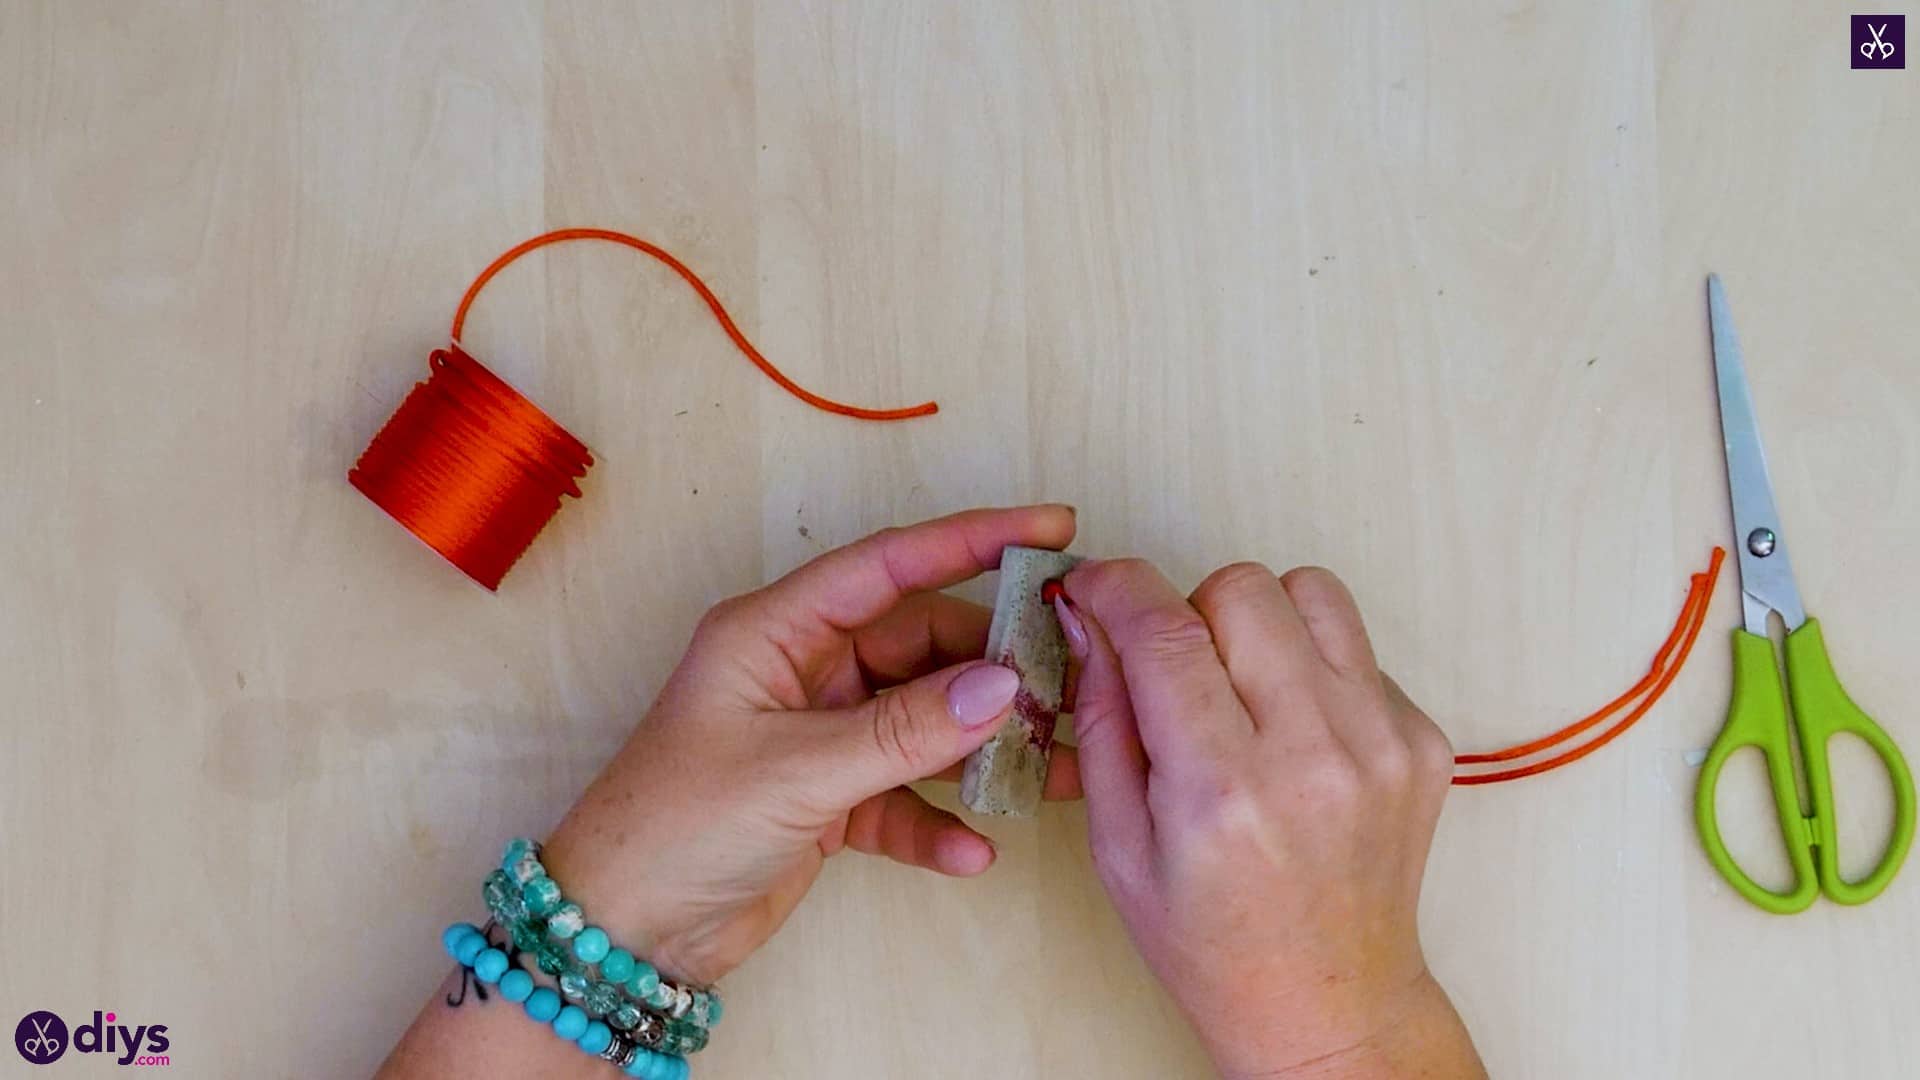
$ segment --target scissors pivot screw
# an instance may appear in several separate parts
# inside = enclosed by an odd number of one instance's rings
[[[1750,552],[1756,557],[1763,558],[1768,556],[1774,551],[1776,543],[1776,537],[1772,530],[1762,527],[1752,530],[1747,539],[1747,545]]]

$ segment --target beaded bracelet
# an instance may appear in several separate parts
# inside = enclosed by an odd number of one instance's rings
[[[521,1005],[528,1016],[550,1026],[555,1035],[578,1046],[582,1051],[617,1065],[625,1075],[643,1080],[687,1080],[691,1070],[685,1058],[648,1049],[599,1020],[590,1018],[580,1006],[561,1003],[560,996],[548,987],[536,987],[530,973],[513,965],[504,950],[489,945],[486,934],[469,924],[453,924],[443,934],[442,942],[448,952],[482,984],[496,985],[504,999]]]
[[[678,1021],[704,1032],[719,1021],[724,1011],[717,989],[698,990],[665,980],[653,966],[624,949],[614,948],[604,929],[586,924],[582,908],[565,898],[540,861],[541,845],[521,837],[506,845],[501,870],[489,876],[482,893],[490,909],[510,931],[524,922],[528,928],[515,941],[516,947],[532,954],[539,969],[562,980],[562,993],[607,1016],[619,1009],[605,989],[669,1020]]]
[[[594,981],[576,968],[558,972],[559,995],[570,1004],[580,1007],[591,1019],[604,1019],[620,1035],[645,1048],[671,1054],[689,1054],[704,1048],[708,1040],[708,1033],[683,1021],[676,1021],[646,1010],[623,997],[618,987],[603,981]],[[541,937],[537,921],[523,920],[507,927],[515,951],[525,953],[528,939]],[[553,964],[537,963],[544,974],[554,974]],[[551,960],[552,949],[541,954],[542,960]]]
[[[722,1008],[717,994],[661,982],[657,970],[624,950],[613,950],[603,931],[586,925],[577,905],[568,904],[538,861],[540,847],[527,839],[509,843],[502,861],[506,869],[490,874],[482,895],[498,923],[507,929],[516,951],[532,955],[536,969],[556,977],[562,999],[583,1009],[591,1019],[604,1018],[613,1030],[649,1050],[681,1056],[704,1049],[710,1033],[694,1021],[704,1019],[710,1026],[718,1017]],[[524,878],[531,888],[516,884],[516,878]],[[619,981],[608,981],[611,975],[623,976]]]

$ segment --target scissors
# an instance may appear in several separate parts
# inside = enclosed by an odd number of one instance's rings
[[[1733,515],[1744,626],[1733,631],[1733,690],[1726,722],[1704,760],[1696,791],[1696,822],[1708,856],[1724,878],[1746,899],[1775,914],[1805,911],[1820,893],[1841,904],[1862,904],[1881,893],[1900,869],[1915,833],[1915,787],[1904,757],[1889,735],[1851,700],[1833,672],[1818,620],[1806,615],[1797,589],[1768,476],[1740,346],[1720,279],[1714,274],[1707,279],[1712,346]],[[1756,883],[1737,865],[1722,840],[1716,814],[1716,789],[1723,766],[1737,750],[1755,746],[1764,754],[1783,840],[1795,874],[1791,890],[1777,893]],[[1856,883],[1842,878],[1836,839],[1835,803],[1828,758],[1828,741],[1839,732],[1858,736],[1876,753],[1888,771],[1895,802],[1894,829],[1877,867]],[[1805,812],[1789,738],[1788,701],[1798,733],[1810,812]],[[1775,612],[1784,622],[1786,684],[1784,688],[1768,623]]]
[[[1879,59],[1885,59],[1891,57],[1895,51],[1895,46],[1890,42],[1883,41],[1881,36],[1890,24],[1883,24],[1876,29],[1868,22],[1868,28],[1873,39],[1871,43],[1862,43],[1859,47],[1859,52],[1866,58],[1870,60],[1875,58],[1877,50]]]
[[[37,1021],[29,1017],[29,1021],[38,1034],[24,1040],[21,1044],[21,1051],[30,1059],[51,1060],[59,1055],[61,1048],[61,1042],[48,1034],[54,1020]]]

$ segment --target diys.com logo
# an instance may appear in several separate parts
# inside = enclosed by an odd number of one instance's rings
[[[115,1013],[94,1010],[88,1022],[71,1028],[58,1014],[40,1009],[22,1017],[15,1029],[15,1047],[24,1060],[36,1065],[52,1064],[68,1053],[109,1055],[117,1064],[137,1066],[170,1066],[170,1042],[165,1024],[137,1025],[122,1024]]]

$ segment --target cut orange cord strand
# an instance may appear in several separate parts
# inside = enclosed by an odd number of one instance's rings
[[[560,242],[588,239],[607,241],[632,248],[659,260],[686,282],[706,304],[730,340],[765,375],[796,398],[824,411],[864,420],[891,421],[930,415],[938,411],[937,402],[928,402],[904,408],[872,409],[850,405],[817,395],[794,382],[769,361],[740,330],[712,290],[690,268],[665,249],[638,237],[612,230],[593,228],[566,228],[539,235],[512,247],[487,266],[470,286],[457,307],[450,334],[458,344],[468,312],[481,289],[505,267],[529,251]]]
[[[1456,756],[1456,765],[1508,762],[1537,754],[1580,736],[1644,693],[1644,699],[1614,725],[1589,741],[1552,757],[1515,768],[1491,772],[1456,775],[1451,782],[1457,786],[1474,786],[1514,780],[1555,769],[1587,756],[1626,732],[1652,708],[1679,674],[1704,623],[1714,589],[1726,552],[1715,546],[1708,570],[1692,576],[1690,589],[1678,619],[1647,674],[1634,687],[1598,711],[1545,737],[1497,751]]]

